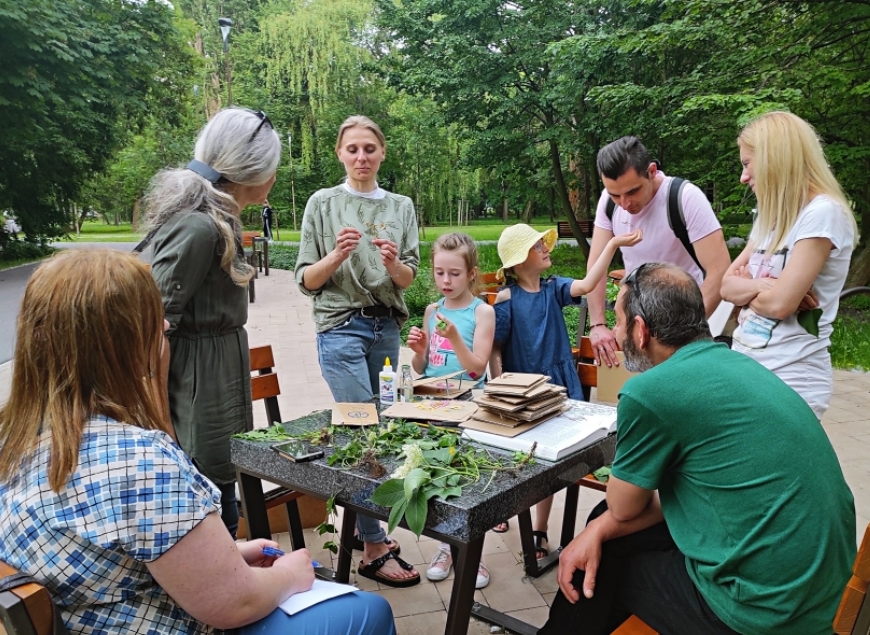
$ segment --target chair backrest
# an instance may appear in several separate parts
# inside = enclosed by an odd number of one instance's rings
[[[836,635],[867,635],[870,631],[870,601],[867,596],[868,584],[870,580],[870,525],[867,526],[853,566],[853,574],[846,587],[835,617],[833,626]]]
[[[497,278],[495,272],[488,272],[479,275],[479,284],[480,282],[479,296],[492,306],[495,302],[501,283]]]
[[[578,347],[573,350],[574,358],[577,363],[577,367],[578,377],[585,393],[588,388],[597,387],[598,383],[598,368],[595,364],[595,358],[593,348],[590,339],[586,335],[579,338]]]
[[[250,365],[252,373],[257,372],[251,378],[251,387],[252,401],[265,400],[266,411],[269,418],[269,425],[282,422],[277,397],[281,393],[277,375],[273,370],[274,364],[274,356],[270,345],[251,347],[250,352]]]
[[[47,589],[42,585],[32,582],[20,585],[7,591],[0,591],[0,634],[9,635],[69,635],[64,625]],[[0,560],[0,582],[20,572]]]
[[[261,236],[259,231],[242,231],[242,243],[243,247],[253,247],[253,239]]]

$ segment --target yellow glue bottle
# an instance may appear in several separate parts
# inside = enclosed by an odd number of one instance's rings
[[[396,387],[396,375],[392,367],[391,362],[389,357],[385,358],[384,366],[379,375],[379,384],[380,402],[382,406],[389,406],[395,403]]]

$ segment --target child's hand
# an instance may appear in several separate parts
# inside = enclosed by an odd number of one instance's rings
[[[616,236],[612,239],[616,247],[629,247],[635,245],[641,241],[643,237],[642,230],[638,229],[628,234]]]
[[[427,341],[426,332],[418,327],[414,326],[409,331],[407,338],[406,345],[415,353],[419,355],[425,355]]]
[[[436,312],[435,317],[437,321],[435,327],[436,333],[441,336],[451,341],[455,338],[459,336],[458,330],[454,324],[442,316],[440,313]]]

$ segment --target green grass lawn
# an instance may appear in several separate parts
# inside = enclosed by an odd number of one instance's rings
[[[87,222],[82,225],[79,237],[73,232],[68,235],[68,239],[77,242],[139,242],[144,235],[133,230],[132,224],[128,223],[123,223],[119,225],[108,225],[98,222]]]

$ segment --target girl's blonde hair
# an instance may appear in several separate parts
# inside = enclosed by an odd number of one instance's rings
[[[38,267],[27,285],[17,323],[17,334],[10,399],[0,411],[0,482],[8,482],[19,473],[21,460],[36,449],[39,435],[45,427],[52,432],[48,472],[51,489],[59,492],[77,467],[83,432],[91,415],[105,415],[120,422],[173,434],[172,426],[163,413],[160,396],[166,389],[159,372],[159,353],[163,335],[163,307],[160,293],[146,266],[132,255],[112,250],[87,250],[69,249],[54,256]]]
[[[347,118],[339,128],[335,148],[336,152],[340,149],[343,136],[345,132],[349,129],[357,127],[369,130],[375,135],[383,148],[386,148],[385,136],[378,125],[374,121],[367,117],[362,115],[355,115]]]
[[[146,210],[146,222],[149,230],[157,229],[177,214],[204,213],[210,217],[221,237],[221,266],[238,286],[246,286],[254,274],[253,268],[236,258],[242,227],[239,207],[232,195],[223,190],[221,186],[188,169],[168,169],[160,172],[153,178],[143,202]],[[213,168],[227,181],[241,185],[254,186],[263,184],[275,174],[280,160],[281,146],[277,133],[258,113],[242,108],[227,108],[217,113],[200,132],[195,145],[193,158]]]
[[[821,143],[813,127],[799,116],[786,112],[777,111],[764,114],[750,122],[741,132],[737,140],[739,146],[752,152],[758,212],[754,235],[757,240],[769,235],[771,239],[766,252],[772,253],[782,248],[801,211],[809,202],[810,193],[827,195],[836,202],[851,224],[857,241],[858,233],[854,215],[842,189],[828,166]]]
[[[468,235],[464,233],[455,232],[442,235],[436,239],[432,246],[431,255],[432,265],[434,270],[434,257],[439,252],[457,252],[461,254],[467,267],[468,272],[470,272],[479,266],[478,252],[475,241]],[[476,273],[469,281],[469,289],[474,296],[478,295],[480,284]]]

